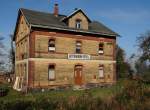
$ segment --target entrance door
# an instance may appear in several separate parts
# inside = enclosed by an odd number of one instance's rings
[[[75,70],[74,74],[75,82],[76,85],[82,85],[82,66],[75,66]]]

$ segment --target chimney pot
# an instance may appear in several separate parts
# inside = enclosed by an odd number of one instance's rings
[[[57,18],[58,14],[58,10],[59,12],[58,8],[58,4],[56,3],[54,6],[54,14]]]
[[[74,9],[75,11],[79,9],[77,8]]]

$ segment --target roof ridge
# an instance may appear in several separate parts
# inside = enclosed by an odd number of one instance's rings
[[[88,29],[83,31],[83,30],[80,29],[80,30],[73,28],[69,27],[65,22],[61,21],[63,19],[61,18],[66,18],[66,15],[63,15],[59,14],[58,17],[55,17],[54,14],[46,12],[39,11],[30,9],[22,8],[21,9],[20,7],[19,12],[22,12],[26,18],[29,23],[34,27],[34,26],[43,28],[52,29],[50,28],[54,29],[54,27],[57,29],[62,30],[66,29],[65,30],[77,32],[97,34],[108,35],[114,36],[118,36],[118,34],[113,31],[108,27],[104,24],[99,21],[92,21],[89,23],[89,27]],[[76,10],[72,13],[78,12],[80,10],[85,14],[82,10],[83,9],[80,9]]]
[[[51,14],[52,16],[53,13],[46,12],[37,10],[30,9],[24,8],[20,8],[20,10],[26,10],[35,12],[47,14]],[[61,14],[57,14],[60,16],[66,16],[68,15]]]

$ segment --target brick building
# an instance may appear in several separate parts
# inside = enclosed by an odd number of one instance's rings
[[[59,14],[58,10],[58,6],[59,5],[55,4],[53,13],[49,13],[31,10],[23,8],[19,9],[14,35],[14,39],[16,47],[16,53],[15,70],[16,80],[14,85],[14,89],[21,90],[24,88],[47,88],[65,86],[71,86],[78,85],[80,86],[90,84],[112,84],[116,82],[116,62],[115,55],[116,37],[118,34],[114,32],[99,22],[97,21],[91,21],[89,17],[80,9],[75,9],[69,16]]]

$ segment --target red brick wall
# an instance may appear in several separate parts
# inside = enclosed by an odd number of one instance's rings
[[[30,53],[29,57],[32,58],[36,57],[35,56],[35,52],[36,54],[35,49],[35,39],[36,35],[41,35],[50,36],[50,38],[55,37],[53,38],[57,37],[61,37],[76,38],[78,40],[83,39],[87,40],[91,40],[103,42],[112,42],[113,44],[113,48],[114,46],[113,51],[113,56],[112,56],[115,61],[116,54],[115,56],[116,52],[116,39],[115,37],[111,38],[113,37],[108,38],[110,37],[105,38],[102,36],[98,37],[94,35],[93,36],[91,35],[92,36],[88,35],[78,36],[79,35],[72,34],[65,32],[66,33],[60,32],[51,32],[40,30],[36,31],[35,29],[32,33],[31,31],[29,43],[29,48],[30,52],[28,53]]]
[[[36,33],[35,32],[31,32],[29,39],[29,56],[30,58],[34,58],[35,56],[35,51],[34,53],[35,49],[35,35]]]

